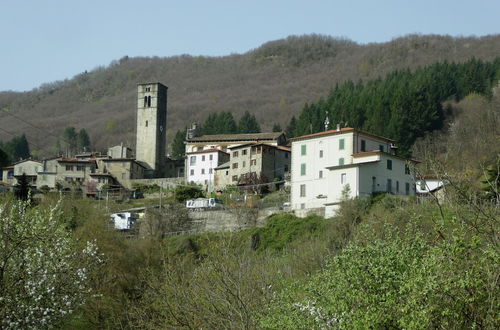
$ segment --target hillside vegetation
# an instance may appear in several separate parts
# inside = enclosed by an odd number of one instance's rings
[[[270,131],[273,124],[279,124],[285,128],[293,115],[298,116],[305,103],[313,103],[324,97],[337,85],[350,80],[355,82],[377,79],[397,69],[414,69],[432,64],[438,61],[463,62],[473,57],[479,60],[492,61],[500,52],[500,36],[496,35],[479,38],[456,38],[432,35],[427,36],[413,35],[399,38],[387,43],[360,45],[352,41],[316,35],[309,35],[272,41],[246,53],[219,57],[195,57],[186,55],[164,58],[130,58],[126,56],[106,66],[83,72],[68,80],[50,83],[26,93],[0,92],[0,103],[4,130],[0,132],[0,140],[7,141],[13,137],[8,133],[19,135],[25,133],[32,151],[48,155],[53,153],[57,142],[55,136],[60,136],[66,127],[84,128],[88,133],[95,148],[101,149],[122,141],[131,146],[135,144],[135,125],[136,83],[159,81],[169,86],[168,135],[171,140],[176,132],[195,120],[202,123],[212,112],[229,111],[238,119],[247,111],[255,115],[263,131]]]

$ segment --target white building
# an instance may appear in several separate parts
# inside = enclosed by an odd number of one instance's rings
[[[368,196],[376,192],[386,192],[402,195],[414,195],[414,178],[410,171],[409,160],[394,155],[395,146],[393,140],[350,128],[343,128],[292,138],[292,155],[291,170],[292,174],[291,201],[291,206],[298,216],[304,216],[312,212],[322,214],[326,217],[333,216],[344,194],[351,198],[356,197]]]
[[[214,183],[214,178],[215,168],[224,163],[229,162],[229,154],[219,149],[207,149],[188,153],[187,152],[186,167],[186,173],[187,181],[204,185],[208,191],[213,191]]]

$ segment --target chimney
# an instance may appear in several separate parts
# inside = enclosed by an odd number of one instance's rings
[[[342,130],[340,128],[341,125],[339,124],[341,123],[337,124],[336,130],[338,131]]]

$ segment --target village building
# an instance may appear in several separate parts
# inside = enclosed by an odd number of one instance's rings
[[[214,180],[215,168],[229,161],[229,155],[227,152],[214,148],[212,149],[206,149],[198,151],[190,152],[186,154],[186,170],[187,182],[201,184],[209,191],[213,191],[215,184]]]
[[[131,180],[144,178],[145,173],[147,170],[146,166],[132,158],[108,158],[106,159],[102,159],[98,162],[103,165],[99,169],[99,174],[106,174],[109,176],[93,176],[96,178],[103,180],[107,177],[107,181],[106,183],[110,184],[109,180],[114,179],[111,181],[119,183],[123,187],[130,189],[132,188],[132,184]]]
[[[403,195],[415,195],[414,178],[411,168],[413,161],[396,156],[394,140],[368,133],[352,128],[341,128],[302,136],[291,139],[292,148],[291,177],[291,206],[297,215],[304,216],[310,213],[318,213],[330,218],[334,215],[342,198],[366,197],[381,192]]]
[[[250,143],[229,147],[230,157],[229,175],[231,179],[231,184],[238,185],[253,185],[273,182],[277,179],[279,181],[284,179],[285,174],[289,172],[291,161],[290,153],[291,149],[280,145],[271,145],[263,143]],[[218,179],[217,181],[223,181]]]

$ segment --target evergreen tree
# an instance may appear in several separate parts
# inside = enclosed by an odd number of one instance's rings
[[[26,174],[23,173],[21,177],[18,180],[18,182],[15,188],[15,194],[16,198],[20,200],[27,201],[29,196],[30,187]]]
[[[259,133],[261,132],[260,127],[257,121],[255,116],[247,111],[246,111],[240,119],[239,123],[238,124],[238,132],[241,133]]]
[[[77,147],[79,151],[90,151],[90,149],[91,145],[89,136],[84,128],[82,128],[76,137]]]
[[[171,147],[172,152],[171,154],[171,158],[176,160],[183,159],[185,155],[185,146],[184,142],[185,138],[185,131],[187,130],[181,131],[183,130],[178,130],[172,142]]]
[[[233,116],[230,112],[221,112],[219,113],[214,113],[210,114],[202,126],[201,129],[202,134],[206,135],[221,134],[230,134],[237,133],[237,126]]]
[[[282,130],[281,126],[279,125],[281,124],[275,123],[272,128],[272,131],[275,132],[281,132]]]
[[[66,145],[66,150],[67,155],[73,155],[76,153],[77,147],[77,135],[76,131],[74,127],[68,127],[64,130],[63,135],[63,139]]]
[[[295,115],[294,117],[293,115],[287,127],[286,128],[285,133],[287,138],[291,138],[297,136],[295,135],[297,122]]]
[[[5,150],[3,149],[5,148],[1,142],[0,140],[0,167],[1,167],[9,165],[10,161],[9,156]]]
[[[9,141],[6,147],[6,151],[10,156],[11,161],[17,161],[21,159],[25,159],[30,157],[30,153],[29,144],[25,135],[24,133],[23,135],[16,137]]]

